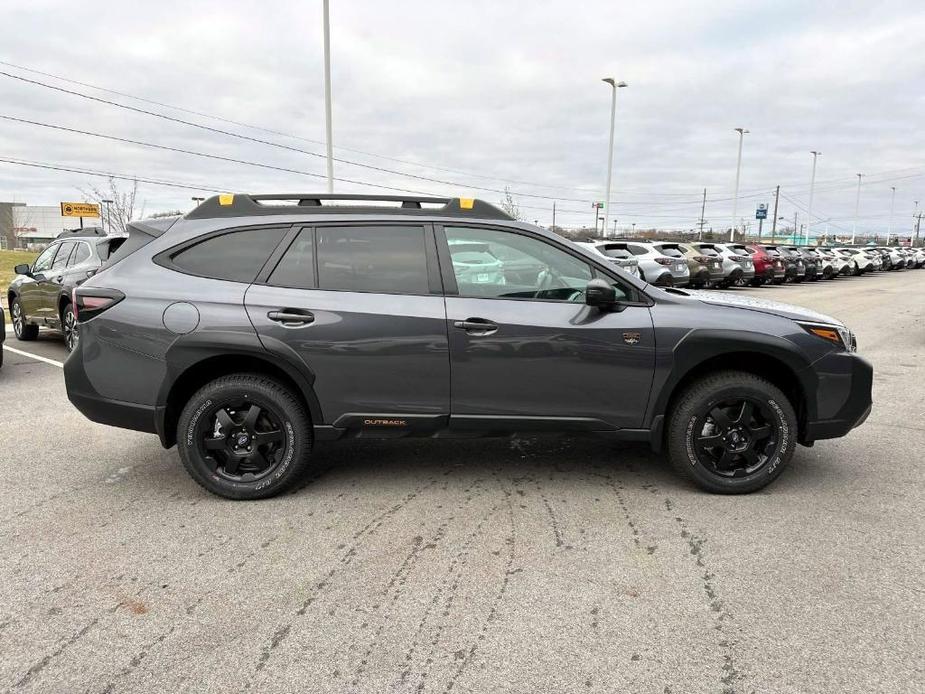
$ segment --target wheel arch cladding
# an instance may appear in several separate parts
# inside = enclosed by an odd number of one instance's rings
[[[693,381],[709,373],[725,370],[745,371],[766,379],[782,390],[790,400],[796,412],[801,434],[806,421],[816,417],[816,402],[814,396],[819,381],[808,360],[791,341],[776,336],[744,331],[706,330],[693,330],[678,342],[673,351],[672,365],[659,389],[651,415],[655,417],[667,415],[679,394]]]
[[[248,336],[236,333],[233,340],[229,340],[229,334],[217,335],[208,340],[192,339],[196,332],[176,341],[166,354],[169,371],[158,395],[157,429],[163,445],[168,448],[176,443],[176,428],[180,413],[188,400],[203,385],[222,376],[238,373],[258,373],[274,378],[290,388],[309,414],[312,423],[319,424],[323,421],[322,410],[312,387],[313,379],[285,359],[266,351],[255,335],[251,340]]]

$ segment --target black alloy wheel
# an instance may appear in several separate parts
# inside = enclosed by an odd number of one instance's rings
[[[202,447],[201,452],[205,460],[211,464],[214,473],[234,481],[253,481],[269,475],[283,461],[286,451],[286,444],[281,425],[281,416],[268,406],[244,400],[225,402],[214,408],[209,415],[210,426],[202,431],[200,442]]]
[[[185,403],[177,422],[177,447],[183,464],[196,482],[212,493],[231,499],[257,499],[271,497],[293,486],[298,480],[309,463],[313,438],[311,420],[303,401],[291,387],[267,375],[255,373],[242,373],[223,376],[203,386]]]
[[[767,485],[781,474],[792,458],[798,438],[798,423],[793,404],[779,388],[757,374],[740,371],[721,371],[706,375],[690,384],[678,397],[670,411],[666,429],[668,456],[675,470],[705,490],[716,493],[736,494],[753,492]]]
[[[739,477],[756,472],[770,461],[777,448],[779,440],[775,419],[768,404],[752,397],[740,397],[719,402],[705,410],[693,428],[695,452],[702,465],[714,474],[724,477]]]

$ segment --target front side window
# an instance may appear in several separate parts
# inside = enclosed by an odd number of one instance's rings
[[[465,227],[445,227],[445,233],[453,270],[460,296],[475,298],[528,299],[583,302],[586,285],[593,276],[591,266],[569,254],[543,241],[517,233]]]
[[[51,267],[52,270],[56,270],[65,268],[67,264],[68,258],[75,244],[74,242],[66,242],[62,243],[53,263]]]
[[[282,228],[264,228],[230,232],[211,237],[182,250],[172,256],[172,262],[175,267],[189,274],[216,279],[248,283],[253,282],[262,267],[281,240],[286,230]]]
[[[45,271],[50,268],[60,244],[56,244],[48,247],[37,258],[33,266],[33,273],[37,273]]]
[[[419,226],[353,226],[319,227],[317,231],[317,247],[318,285],[319,289],[363,292],[409,294],[429,294],[429,287],[424,228]]]

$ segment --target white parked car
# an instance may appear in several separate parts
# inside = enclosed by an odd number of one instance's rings
[[[724,285],[729,286],[743,282],[751,284],[755,277],[754,263],[746,247],[740,244],[711,244],[723,259],[723,269],[725,277]]]
[[[873,260],[872,256],[860,248],[847,247],[835,248],[835,250],[850,259],[850,273],[856,276],[873,270]]]
[[[613,264],[627,272],[640,278],[645,279],[639,269],[638,261],[626,247],[625,243],[602,241],[591,241],[589,242],[577,242],[579,245],[589,249],[600,255],[605,257]]]
[[[652,285],[686,287],[690,281],[690,273],[687,261],[677,249],[677,244],[658,242],[653,243],[636,240],[622,239],[618,241],[609,241],[608,244],[621,244],[637,259],[641,277]]]

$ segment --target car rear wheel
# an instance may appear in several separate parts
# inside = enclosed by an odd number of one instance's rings
[[[212,493],[230,499],[257,499],[271,497],[289,488],[297,481],[308,464],[312,443],[312,430],[309,416],[301,402],[291,390],[274,379],[258,374],[236,374],[219,378],[205,385],[189,399],[178,420],[178,448],[182,462],[195,481]]]
[[[795,448],[797,433],[797,422],[794,408],[782,391],[767,380],[746,372],[726,371],[712,374],[693,383],[681,394],[671,412],[667,434],[668,454],[674,469],[706,491],[730,494],[753,492],[766,486],[780,475],[791,459]]]
[[[36,339],[38,335],[39,329],[38,325],[28,324],[19,298],[14,298],[10,305],[10,309],[11,319],[15,336],[22,341],[31,341]]]
[[[78,327],[72,304],[68,303],[64,308],[61,315],[61,323],[65,346],[67,352],[71,352],[77,347],[79,336]]]

